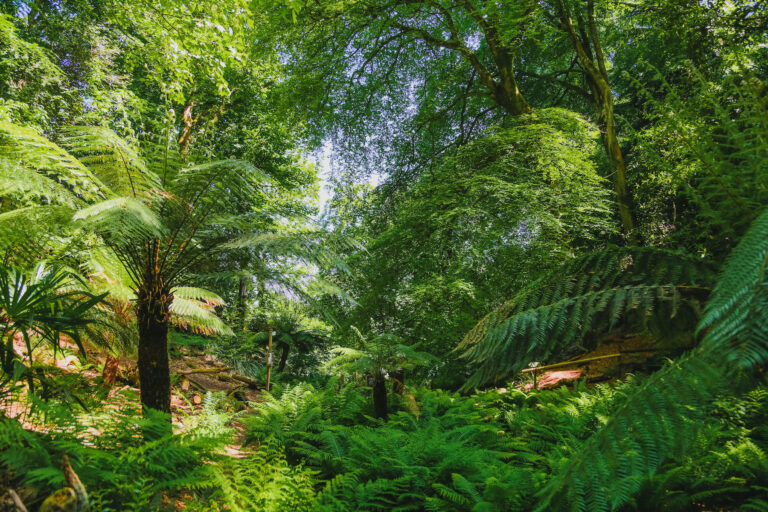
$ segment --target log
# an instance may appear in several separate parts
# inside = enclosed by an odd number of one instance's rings
[[[28,512],[27,508],[26,508],[21,499],[14,489],[8,488],[7,492],[14,504],[17,512]]]
[[[521,373],[535,372],[566,366],[583,364],[589,362],[603,359],[621,357],[622,353],[615,353],[617,354],[612,354],[587,358],[578,360],[566,361],[559,363],[543,366],[531,368],[528,368],[521,370]]]
[[[233,367],[223,367],[221,368],[206,368],[200,369],[182,370],[175,372],[181,375],[202,374],[213,374],[225,372],[233,370]]]
[[[190,383],[192,387],[199,391],[205,392],[210,391],[210,390],[201,384],[190,378],[187,378],[188,382]]]
[[[229,376],[233,379],[243,383],[247,384],[249,388],[253,389],[257,389],[260,385],[260,381],[236,374]]]
[[[70,487],[65,487],[56,491],[46,498],[40,507],[39,512],[79,512],[76,492]]]
[[[73,489],[76,495],[77,501],[77,512],[88,512],[90,507],[87,493],[79,478],[71,466],[68,456],[64,455],[62,458],[62,467],[66,481],[69,487]]]

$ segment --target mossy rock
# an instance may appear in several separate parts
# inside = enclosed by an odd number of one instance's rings
[[[47,498],[40,507],[39,512],[77,512],[77,497],[75,492],[71,487],[66,487],[56,491]]]

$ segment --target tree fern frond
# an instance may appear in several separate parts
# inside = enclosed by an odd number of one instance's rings
[[[44,248],[46,252],[54,251],[66,244],[62,236],[72,219],[73,210],[66,206],[44,205],[46,206],[32,206],[20,208],[0,214],[0,251],[12,251],[15,259],[20,263],[28,263],[39,258]]]
[[[700,299],[707,296],[714,273],[701,261],[679,253],[648,248],[614,248],[577,259],[529,286],[516,297],[485,317],[465,337],[456,350],[462,352],[462,357],[480,366],[478,370],[464,385],[465,390],[520,370],[532,361],[545,360],[582,341],[589,333],[602,328],[605,333],[619,324],[632,321],[635,329],[648,329],[650,318],[670,318],[676,314],[682,301],[686,300],[695,307]]]
[[[150,189],[160,189],[160,181],[157,175],[148,170],[143,160],[135,150],[123,139],[108,128],[99,126],[75,126],[64,129],[60,144],[86,166],[115,194],[119,196],[138,196],[145,195]]]
[[[729,387],[740,370],[751,370],[768,361],[768,331],[765,313],[768,309],[768,210],[757,218],[729,257],[721,277],[714,289],[698,331],[706,333],[701,345],[681,360],[670,364],[647,379],[644,384],[629,394],[624,402],[603,427],[594,434],[581,449],[579,456],[571,458],[540,494],[543,498],[537,510],[548,510],[554,501],[578,511],[584,509],[599,511],[616,510],[637,492],[643,480],[652,475],[670,455],[682,453],[692,442],[706,420],[707,406],[713,395]]]
[[[204,302],[211,306],[219,306],[225,304],[224,300],[216,293],[202,288],[190,287],[183,287],[179,286],[172,289],[172,292],[175,298],[179,298]]]
[[[147,168],[157,176],[163,184],[171,183],[183,167],[183,158],[180,153],[176,137],[168,135],[165,140],[159,142],[155,141],[141,140],[139,144],[139,152],[147,164]]]
[[[80,210],[74,215],[73,219],[82,222],[85,226],[107,238],[113,237],[123,240],[126,244],[130,241],[142,240],[146,237],[156,237],[162,234],[164,227],[156,212],[144,203],[132,197],[119,197],[100,202]]]
[[[724,272],[720,277],[705,310],[698,332],[707,332],[703,344],[714,352],[723,352],[727,354],[732,365],[746,369],[763,365],[768,361],[768,264],[768,209],[753,222],[749,230],[728,257]]]
[[[0,120],[0,159],[3,163],[0,168],[14,170],[21,175],[34,173],[38,173],[62,185],[74,195],[82,198],[87,202],[98,200],[107,197],[108,192],[105,186],[95,177],[92,172],[73,156],[54,143],[39,135],[33,130]],[[41,183],[39,178],[30,177],[30,187],[34,181]]]
[[[572,457],[541,493],[544,497],[537,510],[549,510],[553,501],[570,504],[573,510],[585,509],[597,512],[614,510],[631,498],[640,487],[644,479],[651,475],[670,455],[682,453],[694,440],[704,420],[703,415],[715,389],[722,384],[722,375],[712,364],[701,357],[701,351],[696,351],[679,361],[671,363],[653,375],[641,386],[630,393],[620,408],[612,414],[608,422],[581,447],[579,455]]]
[[[220,160],[182,169],[175,175],[173,180],[166,188],[178,196],[186,199],[193,207],[201,203],[212,203],[229,204],[240,199],[247,200],[257,193],[260,187],[269,181],[267,175],[250,163],[242,160]]]
[[[332,247],[333,246],[328,239],[328,233],[320,230],[310,230],[290,233],[262,233],[245,235],[227,244],[228,248],[255,248],[266,251],[276,256],[296,257],[325,268],[337,268],[349,273],[349,269],[344,260]],[[338,241],[344,244],[352,244],[348,241]]]
[[[118,300],[127,303],[135,298],[132,279],[124,267],[107,247],[97,246],[92,248],[87,252],[85,260],[82,264],[83,272],[90,277],[92,287],[100,292],[108,292],[111,300]]]
[[[10,162],[0,155],[0,197],[10,197],[22,204],[50,204],[63,205],[74,209],[80,201],[76,193],[66,187],[62,187],[60,182],[55,177],[36,172],[20,172],[16,162]]]
[[[197,332],[208,334],[232,334],[231,330],[215,313],[205,302],[190,299],[179,296],[175,296],[169,310],[173,314],[172,321],[177,324]]]

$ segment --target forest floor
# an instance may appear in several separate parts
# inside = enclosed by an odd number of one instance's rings
[[[250,409],[250,403],[260,401],[261,385],[258,381],[238,374],[215,356],[194,347],[172,347],[170,360],[171,378],[171,411],[174,430],[184,430],[188,419],[201,411],[206,393],[221,393],[229,399],[233,409]],[[46,374],[67,385],[69,393],[84,405],[98,398],[100,408],[118,410],[123,413],[140,414],[140,395],[136,357],[121,356],[117,359],[115,383],[109,387],[105,382],[103,369],[109,356],[96,350],[90,351],[85,361],[78,357],[77,348],[74,344],[62,342],[62,350],[55,358],[53,353],[44,349],[37,351],[35,363],[45,370]],[[27,419],[30,403],[19,397],[24,393],[19,393],[12,399],[2,404],[6,417],[18,419],[26,429],[34,430],[39,427]],[[242,456],[243,427],[235,424],[236,434],[233,445],[227,446],[227,452],[233,456]],[[14,344],[18,354],[26,351],[23,341],[19,338]]]

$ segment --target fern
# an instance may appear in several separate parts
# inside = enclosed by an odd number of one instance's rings
[[[0,120],[0,192],[17,196],[24,199],[72,205],[80,203],[80,196],[86,201],[93,201],[105,198],[109,192],[105,185],[98,180],[91,171],[73,156],[60,147],[30,129]]]
[[[73,126],[64,129],[61,138],[61,146],[67,149],[70,154],[74,156],[107,186],[112,193],[119,196],[132,197],[145,196],[153,189],[159,189],[161,185],[159,178],[156,174],[149,172],[144,161],[136,150],[111,130],[105,127],[89,126]]]
[[[701,334],[706,332],[703,344],[709,352],[725,355],[730,366],[746,370],[763,365],[768,361],[768,319],[766,315],[768,308],[768,210],[765,210],[755,221],[728,258],[723,274],[719,278],[711,299],[708,303],[698,330]]]
[[[257,510],[267,512],[281,512],[287,510],[293,510],[300,512],[312,510],[311,504],[315,496],[313,472],[299,466],[290,466],[281,451],[269,444],[263,444],[258,451],[242,459],[230,459],[216,468],[215,482],[218,489],[212,498],[218,501],[228,509],[237,512],[243,512]]]
[[[14,420],[0,421],[0,469],[21,485],[32,485],[42,494],[49,493],[63,485],[65,480],[59,467],[61,455],[68,455],[76,472],[88,490],[92,508],[100,510],[134,510],[141,512],[157,510],[163,491],[174,491],[182,488],[212,492],[216,474],[212,465],[202,463],[217,461],[217,454],[230,439],[226,432],[218,429],[211,436],[200,430],[173,435],[167,434],[166,419],[157,413],[145,418],[137,417],[134,411],[103,410],[93,414],[75,415],[71,409],[54,403],[46,404],[35,400],[34,415],[28,418],[37,425],[37,432],[27,432]]]
[[[768,304],[768,276],[765,271],[768,258],[768,210],[758,217],[729,257],[699,326],[699,332],[706,332],[701,346],[679,361],[671,363],[628,396],[625,402],[584,446],[581,455],[568,461],[544,491],[539,510],[546,510],[556,500],[574,510],[615,510],[637,492],[645,478],[652,476],[670,455],[683,453],[689,447],[704,424],[707,405],[714,394],[736,382],[740,371],[751,371],[768,360],[768,322],[764,313]]]
[[[700,299],[708,294],[714,273],[701,261],[678,253],[648,248],[614,248],[579,258],[530,285],[515,297],[484,318],[474,329],[467,334],[456,350],[472,364],[480,366],[464,385],[462,389],[470,389],[518,371],[533,361],[543,361],[556,357],[575,344],[579,344],[591,334],[608,332],[622,324],[637,331],[648,330],[656,324],[669,324],[668,318],[677,317],[678,322],[686,309],[696,315]]]

